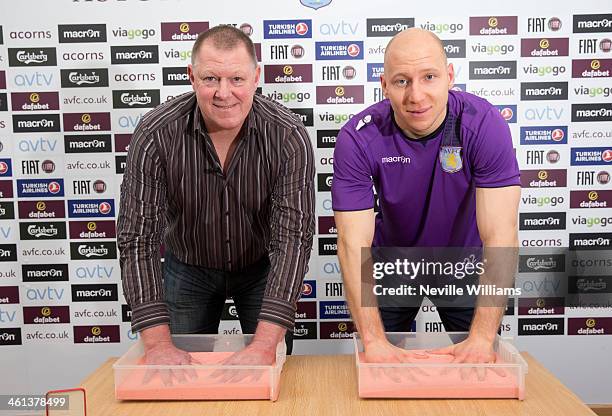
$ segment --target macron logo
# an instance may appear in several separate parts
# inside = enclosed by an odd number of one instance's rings
[[[382,157],[381,160],[382,164],[389,163],[394,163],[408,164],[412,163],[410,157],[402,156],[388,156],[386,157]]]

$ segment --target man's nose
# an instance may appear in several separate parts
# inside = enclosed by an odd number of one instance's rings
[[[221,78],[223,79],[220,79],[216,93],[216,97],[220,99],[224,99],[230,96],[231,94],[231,87],[229,82],[227,79]]]
[[[422,85],[417,82],[413,82],[406,88],[404,100],[408,102],[416,103],[420,102],[424,99],[425,95],[425,91]]]

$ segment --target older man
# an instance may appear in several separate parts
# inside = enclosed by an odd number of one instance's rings
[[[397,34],[387,45],[381,83],[386,100],[373,105],[351,119],[339,132],[334,154],[334,175],[332,185],[332,198],[338,235],[338,253],[351,313],[363,340],[367,359],[374,362],[407,361],[420,357],[392,345],[385,339],[384,331],[408,331],[419,307],[376,307],[361,300],[361,247],[517,247],[517,214],[520,191],[519,172],[507,124],[494,107],[486,101],[467,93],[449,91],[454,82],[454,68],[447,62],[442,43],[433,33],[414,28]],[[494,362],[493,342],[503,315],[504,307],[479,307],[474,310],[473,306],[460,308],[437,308],[447,331],[470,331],[467,340],[436,352],[454,354],[455,361]],[[373,187],[377,189],[381,212],[375,217]]]
[[[160,364],[187,364],[191,362],[189,354],[176,348],[171,341],[170,333],[216,333],[226,298],[233,298],[244,333],[255,333],[253,342],[229,361],[235,364],[268,364],[274,361],[276,346],[293,327],[296,307],[311,249],[314,226],[314,164],[311,143],[304,126],[288,109],[256,93],[260,72],[253,43],[242,31],[229,26],[219,26],[199,35],[194,45],[188,72],[193,91],[166,102],[145,115],[133,134],[121,191],[121,204],[118,223],[124,293],[132,311],[132,329],[140,332],[145,348],[146,362]],[[165,244],[165,264],[162,272],[159,246],[163,240]]]

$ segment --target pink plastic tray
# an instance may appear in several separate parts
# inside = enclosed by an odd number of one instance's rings
[[[364,362],[363,347],[358,334],[354,334],[359,396],[365,398],[513,398],[524,399],[525,387],[524,378],[527,372],[527,364],[512,344],[498,337],[495,342],[496,364],[451,364],[453,357],[449,355],[430,355],[417,363],[386,364],[368,363]],[[386,333],[389,341],[402,348],[421,352],[459,342],[468,335],[464,333]]]
[[[208,335],[178,335],[173,337],[176,346],[189,352],[200,364],[184,366],[143,365],[143,348],[140,341],[133,346],[114,364],[115,384],[115,395],[118,400],[257,400],[266,399],[275,401],[278,397],[281,371],[285,360],[286,348],[284,342],[278,345],[276,364],[269,366],[232,366],[223,364],[224,360],[249,343],[253,336],[248,335],[228,336]]]

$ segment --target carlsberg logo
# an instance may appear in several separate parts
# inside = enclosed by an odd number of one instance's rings
[[[121,96],[121,102],[128,105],[132,106],[137,105],[143,105],[150,104],[152,100],[148,93],[145,93],[141,96],[137,94],[127,93],[122,93]]]
[[[34,225],[30,225],[27,229],[28,234],[35,237],[50,237],[58,235],[58,230],[52,225],[48,227]]]
[[[38,54],[33,52],[17,51],[16,57],[19,62],[27,64],[32,63],[42,63],[47,61],[49,56],[41,50]]]
[[[78,253],[83,256],[88,258],[93,257],[101,257],[109,254],[109,250],[103,246],[97,247],[89,247],[86,245],[80,245],[78,248]]]
[[[69,73],[69,81],[77,85],[88,84],[95,84],[100,81],[100,77],[93,72],[90,75],[82,73],[74,72]]]

